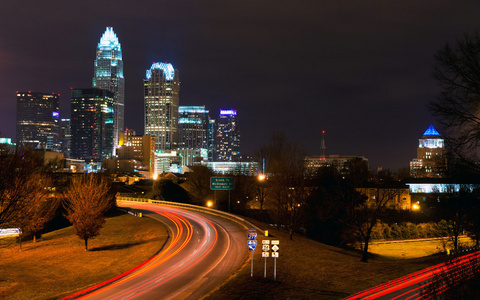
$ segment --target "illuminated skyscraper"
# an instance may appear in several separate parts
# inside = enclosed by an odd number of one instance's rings
[[[177,149],[178,141],[179,85],[180,85],[178,71],[174,69],[172,65],[168,63],[153,63],[150,69],[146,71],[146,79],[144,79],[144,93],[145,115],[145,134],[154,136],[156,140],[155,151],[166,152]]]
[[[238,161],[240,158],[240,134],[238,129],[237,118],[237,111],[232,109],[227,110],[221,109],[220,111],[219,118],[217,124],[216,147],[216,161]]]
[[[425,177],[434,178],[439,178],[443,177],[443,172],[446,165],[446,160],[444,144],[444,140],[436,129],[431,125],[424,133],[421,139],[419,139],[419,146],[417,150],[417,158],[412,160],[410,163],[410,172],[412,177],[421,178]]]
[[[47,149],[60,150],[59,143],[59,94],[31,92],[17,92],[17,124],[16,128],[17,140],[17,145],[22,146],[30,147],[34,149]]]
[[[94,67],[93,88],[99,88],[106,89],[114,93],[114,131],[113,135],[115,144],[116,146],[118,139],[118,133],[124,131],[124,80],[122,54],[121,46],[117,37],[112,27],[107,27],[100,40],[97,46],[96,55],[96,59],[94,63]]]
[[[203,106],[179,106],[179,138],[178,151],[182,156],[182,165],[192,165],[194,161],[204,160],[208,160],[208,133],[209,117],[208,115],[209,111]]]
[[[112,155],[113,150],[114,100],[114,93],[104,89],[93,88],[91,89],[72,89],[71,94],[71,158],[83,159],[89,162],[100,162],[104,159]]]

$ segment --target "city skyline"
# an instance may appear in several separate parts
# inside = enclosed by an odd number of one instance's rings
[[[213,118],[221,108],[235,107],[241,115],[242,154],[251,153],[267,142],[273,131],[281,131],[305,145],[310,155],[321,154],[321,131],[326,130],[326,154],[357,155],[368,158],[371,166],[389,168],[408,167],[409,161],[416,156],[416,143],[431,123],[441,132],[427,108],[428,102],[435,100],[440,91],[431,77],[434,54],[447,42],[452,43],[464,33],[477,31],[477,14],[480,4],[452,3],[427,4],[410,1],[399,3],[385,3],[366,1],[359,4],[294,3],[283,1],[255,3],[225,3],[209,2],[204,5],[194,2],[188,4],[140,2],[133,8],[123,9],[127,2],[120,1],[114,8],[102,3],[90,14],[84,14],[90,4],[49,1],[48,4],[34,3],[25,8],[14,2],[4,5],[5,17],[0,21],[4,30],[0,32],[0,131],[7,138],[15,138],[15,91],[30,91],[61,94],[60,117],[68,119],[70,88],[90,88],[95,46],[106,27],[113,27],[122,45],[125,79],[125,127],[134,128],[140,135],[143,128],[143,107],[142,82],[145,70],[155,61],[170,61],[181,74],[180,105],[205,105]],[[54,13],[56,18],[42,17]]]

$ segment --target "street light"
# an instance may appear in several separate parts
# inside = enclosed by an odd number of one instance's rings
[[[213,201],[209,200],[208,200],[206,204],[207,204],[207,207],[211,208],[213,205]]]

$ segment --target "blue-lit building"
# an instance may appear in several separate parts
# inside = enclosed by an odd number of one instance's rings
[[[444,140],[436,129],[431,124],[430,126],[419,140],[419,145],[417,149],[417,158],[414,158],[410,163],[410,173],[413,178],[439,178],[443,177],[447,162],[446,160]]]
[[[154,136],[156,141],[155,148],[156,152],[165,153],[177,149],[178,145],[178,136],[179,93],[180,85],[178,71],[174,69],[172,65],[168,63],[153,63],[150,69],[146,70],[146,77],[144,80],[144,94],[145,116],[145,134]]]
[[[112,156],[114,145],[113,139],[114,131],[114,93],[105,89],[93,88],[88,89],[71,89],[71,116],[70,120],[71,128],[71,158],[84,160],[88,163],[101,163],[103,159]]]
[[[208,115],[209,111],[205,109],[205,106],[179,106],[179,135],[178,152],[182,158],[182,165],[190,166],[195,161],[199,161],[208,160],[208,135],[209,117]]]
[[[238,128],[237,111],[232,109],[221,109],[219,115],[217,122],[216,139],[216,154],[215,161],[240,161],[240,133]]]
[[[51,149],[56,151],[60,151],[59,140],[59,103],[60,95],[53,93],[29,92],[17,92],[16,96],[17,100],[17,112],[16,133],[17,145],[20,147],[28,147],[34,149]]]
[[[117,144],[119,133],[124,131],[124,82],[123,65],[121,45],[112,27],[107,27],[100,40],[97,46],[96,57],[94,64],[93,88],[99,88],[106,89],[113,92],[114,104],[114,144]]]

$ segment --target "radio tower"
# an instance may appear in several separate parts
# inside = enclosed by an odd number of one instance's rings
[[[322,131],[321,148],[322,153],[321,158],[321,160],[326,160],[325,153],[326,146],[325,145],[325,132],[323,129]]]

